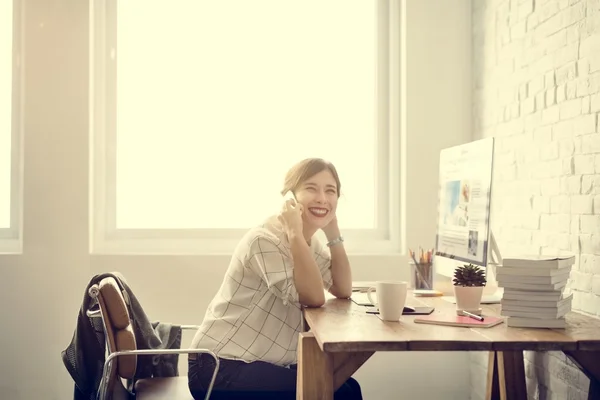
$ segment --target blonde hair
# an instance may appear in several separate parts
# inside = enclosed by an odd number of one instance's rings
[[[283,187],[281,194],[284,195],[289,191],[295,192],[301,184],[313,176],[325,170],[329,170],[333,176],[337,187],[337,196],[340,197],[341,191],[341,185],[337,171],[333,164],[321,158],[309,158],[301,161],[294,165],[286,174]]]

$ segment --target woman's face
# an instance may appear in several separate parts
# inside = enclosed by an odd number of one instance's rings
[[[303,223],[313,228],[320,229],[326,226],[335,216],[338,200],[337,187],[336,182],[331,172],[327,168],[311,177],[301,184],[295,191],[296,200],[303,205],[304,210],[303,215]]]

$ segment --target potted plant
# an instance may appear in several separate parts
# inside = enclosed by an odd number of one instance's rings
[[[463,310],[472,313],[480,313],[480,306],[484,287],[487,283],[484,271],[481,267],[471,264],[466,264],[455,269],[453,281],[457,310]]]

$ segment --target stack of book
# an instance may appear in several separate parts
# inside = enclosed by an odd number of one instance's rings
[[[565,290],[575,258],[574,256],[553,257],[541,256],[530,256],[519,258],[503,258],[503,266],[497,268],[497,278],[499,286],[503,287],[504,291],[501,303],[501,315],[508,317],[506,321],[507,325],[512,327],[543,328],[562,328],[566,327],[565,316],[571,310],[572,302],[572,294],[566,294]]]

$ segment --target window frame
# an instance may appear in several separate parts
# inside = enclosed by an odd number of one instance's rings
[[[22,206],[23,170],[22,166],[23,154],[22,142],[23,116],[23,68],[22,37],[23,17],[21,0],[13,0],[12,45],[12,78],[11,145],[10,212],[10,226],[6,228],[0,228],[0,254],[22,254]]]
[[[231,254],[235,246],[247,229],[116,229],[116,62],[117,0],[100,0],[90,3],[90,141],[91,145],[90,154],[90,252],[96,254]],[[377,98],[377,155],[375,172],[376,210],[376,229],[342,229],[348,254],[400,254],[404,247],[405,222],[400,217],[403,213],[404,199],[399,192],[406,174],[401,173],[406,163],[405,146],[401,146],[400,113],[400,42],[401,0],[375,0],[377,4]]]

